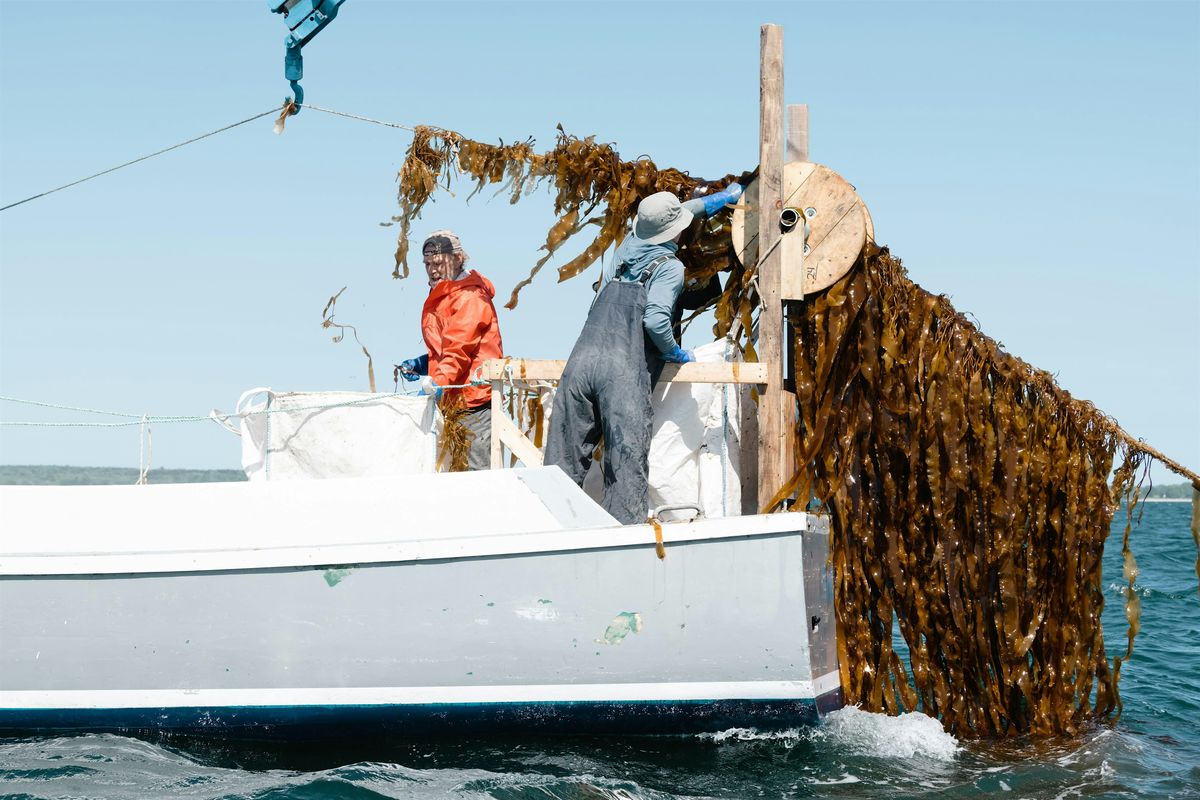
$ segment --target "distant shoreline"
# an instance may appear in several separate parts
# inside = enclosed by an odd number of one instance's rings
[[[139,476],[138,468],[122,467],[87,467],[64,465],[0,465],[0,485],[119,485],[136,483]],[[150,470],[147,476],[147,483],[154,484],[202,483],[217,482],[242,482],[247,480],[245,472],[239,469],[212,469],[156,468]],[[1143,497],[1139,502],[1168,503],[1192,503],[1192,486],[1188,483],[1155,485],[1151,491],[1157,496]]]
[[[0,465],[0,485],[124,485],[137,483],[140,472],[137,468],[119,467],[84,467],[64,465]],[[147,482],[151,484],[204,483],[213,482],[238,482],[247,480],[245,473],[239,469],[211,469],[155,468],[147,473]]]

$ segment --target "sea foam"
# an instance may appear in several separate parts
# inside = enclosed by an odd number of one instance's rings
[[[770,741],[780,741],[791,744],[799,741],[804,735],[803,730],[796,728],[777,730],[760,731],[755,728],[731,728],[720,732],[704,733],[697,734],[698,739],[719,744],[726,742]]]
[[[821,724],[814,732],[815,736],[859,754],[884,758],[903,758],[924,757],[945,761],[952,760],[960,748],[958,741],[943,729],[937,720],[919,712],[908,713],[897,716],[867,712],[855,707],[847,707],[832,712],[824,717]]]

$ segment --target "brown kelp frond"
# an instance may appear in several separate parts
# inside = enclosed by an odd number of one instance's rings
[[[443,397],[438,404],[443,417],[442,428],[438,438],[437,469],[443,472],[460,472],[467,471],[470,448],[475,434],[462,423],[462,418],[468,410],[459,399]]]
[[[476,182],[472,196],[488,185],[500,183],[500,192],[508,191],[510,202],[516,203],[544,181],[553,185],[556,222],[550,229],[541,248],[546,253],[533,266],[528,277],[517,283],[506,306],[515,309],[521,288],[529,284],[560,247],[591,223],[600,229],[583,250],[558,269],[560,282],[576,276],[598,260],[606,250],[620,242],[642,198],[654,193],[668,190],[684,200],[735,179],[746,183],[754,174],[729,175],[713,183],[674,169],[659,169],[650,159],[623,161],[612,145],[569,135],[560,126],[555,147],[544,155],[534,152],[532,139],[511,145],[478,143],[451,131],[419,126],[399,174],[400,224],[394,277],[407,277],[408,236],[411,224],[439,185],[448,188],[454,175],[464,173]],[[680,256],[688,267],[688,278],[707,278],[735,263],[727,214],[698,225],[690,241],[681,250]]]
[[[449,189],[450,169],[454,162],[462,137],[454,132],[427,126],[418,126],[398,175],[399,188],[398,195],[401,213],[392,220],[400,223],[393,278],[406,278],[410,272],[407,262],[409,232],[412,221],[420,216],[420,212],[437,188],[440,180]]]
[[[1146,457],[1112,419],[1058,387],[1051,376],[1004,352],[944,298],[923,290],[909,279],[899,260],[884,250],[868,254],[840,283],[804,302],[796,329],[797,475],[800,497],[812,497],[831,511],[840,665],[847,702],[890,713],[921,708],[959,736],[1074,735],[1090,720],[1119,712],[1117,685],[1121,659],[1110,670],[1099,620],[1104,602],[1100,556],[1120,497],[1137,498],[1136,473]],[[1136,564],[1128,550],[1128,526],[1125,539],[1129,648],[1137,629]],[[911,673],[890,648],[895,625],[909,646]],[[1111,488],[1107,481],[1117,455],[1121,460]]]
[[[339,331],[332,338],[333,343],[340,343],[344,337],[345,330],[349,329],[367,359],[369,389],[373,394],[376,390],[376,386],[373,368],[373,359],[367,348],[362,343],[358,336],[356,328],[352,325],[339,323],[334,320],[335,307],[337,301],[347,287],[344,286],[327,301],[322,313],[322,328],[326,329],[335,328]]]
[[[486,145],[463,138],[459,144],[458,161],[459,168],[476,179],[476,187],[468,198],[473,197],[489,184],[503,183],[495,194],[510,191],[510,203],[516,203],[524,194],[531,178],[535,155],[533,148],[534,140],[530,138],[520,143],[505,145],[502,140],[498,146]]]

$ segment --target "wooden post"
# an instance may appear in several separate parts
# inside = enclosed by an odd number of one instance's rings
[[[793,229],[788,235],[782,235],[779,251],[781,260],[788,270],[788,275],[782,279],[785,316],[783,351],[782,360],[785,392],[795,393],[794,357],[796,343],[793,338],[791,322],[800,316],[804,291],[804,232],[805,219],[800,219],[799,230]],[[808,104],[788,104],[787,109],[787,132],[786,143],[787,161],[808,162],[810,158],[808,135]],[[790,470],[795,468],[796,454],[795,436],[787,435],[784,440],[783,464]],[[795,425],[794,417],[789,417],[790,424]]]
[[[808,104],[788,104],[787,109],[787,161],[809,161],[808,127]]]
[[[772,365],[759,401],[758,505],[761,512],[791,474],[791,466],[785,463],[785,437],[792,436],[795,396],[783,390],[783,319],[781,258],[778,246],[780,237],[779,216],[782,206],[783,128],[783,68],[782,27],[768,23],[760,28],[760,93],[759,254],[757,273],[758,289],[762,304],[757,348],[759,360]]]
[[[505,414],[502,401],[502,380],[494,377],[491,381],[491,413],[492,417],[490,451],[490,469],[502,469],[501,429],[497,422]]]

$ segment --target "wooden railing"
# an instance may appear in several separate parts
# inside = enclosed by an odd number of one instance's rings
[[[531,360],[506,358],[489,360],[483,365],[482,378],[491,382],[492,435],[491,440],[491,469],[498,469],[504,467],[503,448],[508,448],[515,458],[529,467],[542,465],[542,454],[503,410],[503,388],[506,382],[518,387],[536,382],[558,381],[567,363],[563,360]],[[768,364],[755,362],[694,362],[686,364],[666,364],[658,382],[697,383],[763,384],[767,382]]]

